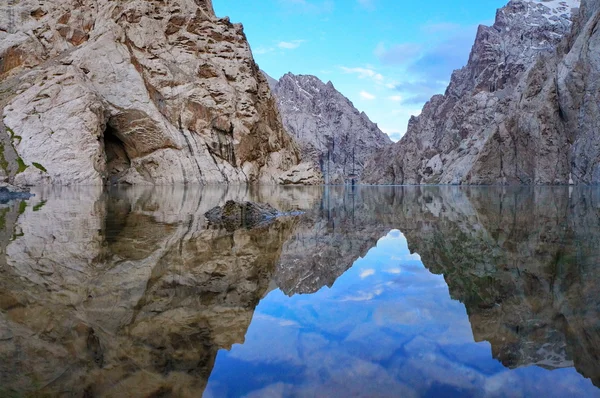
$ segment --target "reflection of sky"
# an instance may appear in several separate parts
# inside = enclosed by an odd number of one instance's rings
[[[263,397],[298,396],[432,396],[549,397],[600,396],[600,391],[573,369],[547,370],[536,367],[508,370],[492,357],[489,343],[475,343],[465,308],[461,303],[451,300],[443,277],[431,274],[422,264],[419,256],[409,252],[406,240],[399,231],[394,230],[385,237],[363,258],[356,261],[351,269],[338,279],[331,289],[325,288],[315,294],[289,298],[279,291],[273,291],[259,304],[243,345],[236,345],[230,352],[220,351],[204,397],[236,396]]]

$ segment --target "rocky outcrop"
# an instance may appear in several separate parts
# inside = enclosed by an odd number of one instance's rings
[[[206,219],[214,225],[224,225],[227,229],[232,230],[245,227],[251,228],[265,222],[275,219],[280,213],[277,209],[266,203],[244,202],[238,202],[231,200],[226,202],[224,206],[218,206],[205,213]]]
[[[321,175],[310,166],[300,163],[300,151],[283,127],[267,82],[255,63],[241,25],[215,16],[211,0],[141,1],[116,2],[107,0],[32,1],[24,0],[12,5],[3,5],[0,14],[0,106],[3,122],[1,128],[4,159],[0,157],[1,166],[16,182],[24,184],[93,184],[116,183],[139,184],[205,183],[319,183]]]
[[[325,84],[315,76],[305,75],[296,75],[289,73],[277,81],[265,75],[270,82],[285,128],[296,140],[300,145],[303,159],[318,165],[328,183],[335,184],[348,182],[353,174],[361,175],[366,159],[376,151],[390,145],[392,141],[368,117],[364,112],[359,112],[347,98],[337,91],[331,82]]]
[[[595,71],[599,64],[593,48],[596,39],[594,29],[598,2],[583,0],[579,11],[580,0],[554,1],[511,0],[508,5],[498,11],[494,25],[490,27],[480,26],[467,66],[455,72],[444,95],[434,96],[424,107],[421,115],[410,120],[407,132],[400,142],[373,157],[366,168],[363,182],[386,184],[543,184],[594,183],[600,182],[594,173],[599,160],[594,148],[598,138],[593,132],[599,118],[593,104],[598,92]]]

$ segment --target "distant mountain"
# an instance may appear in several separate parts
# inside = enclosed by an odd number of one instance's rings
[[[350,101],[336,89],[330,81],[326,84],[313,75],[296,75],[288,73],[278,81],[265,74],[277,101],[279,109],[285,128],[300,144],[303,160],[317,163],[323,172],[326,183],[344,183],[353,171],[360,175],[366,159],[376,151],[392,144],[391,139],[374,124],[364,112],[359,112]]]
[[[362,182],[377,184],[565,184],[573,183],[596,184],[600,182],[600,148],[598,139],[600,62],[597,49],[600,36],[596,27],[600,14],[600,0],[533,0],[512,0],[498,11],[493,26],[480,26],[467,65],[454,73],[444,95],[436,95],[425,105],[420,116],[411,118],[406,134],[400,141],[377,154],[366,164]]]

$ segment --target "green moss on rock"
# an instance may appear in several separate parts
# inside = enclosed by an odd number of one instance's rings
[[[24,162],[22,159],[23,158],[18,157],[17,160],[18,169],[17,170],[17,174],[24,172],[28,167]]]
[[[47,173],[47,169],[43,166],[40,164],[36,162],[32,162],[32,165],[38,169],[45,173]]]

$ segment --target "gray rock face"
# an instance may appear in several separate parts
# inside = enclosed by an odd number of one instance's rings
[[[336,89],[330,81],[326,84],[313,75],[296,75],[289,73],[277,81],[267,76],[277,102],[285,128],[296,140],[300,145],[303,159],[318,165],[328,183],[335,184],[347,182],[351,173],[361,174],[365,161],[374,151],[384,148],[392,143],[388,136],[379,129],[365,114],[358,111],[351,102]]]
[[[215,16],[211,0],[135,1],[119,2],[104,0],[24,0],[0,7],[0,105],[3,161],[1,166],[15,182],[23,184],[90,184],[117,183],[162,185],[176,183],[319,183],[320,172],[300,163],[300,150],[284,129],[267,83],[254,61],[242,25]]]
[[[593,104],[598,95],[597,71],[599,65],[597,53],[591,50],[597,38],[593,34],[594,19],[597,15],[597,1],[582,1],[581,13],[575,9],[580,5],[579,0],[557,1],[537,1],[511,0],[508,5],[498,11],[493,27],[480,26],[467,66],[455,72],[445,94],[433,97],[425,106],[421,115],[410,120],[407,132],[401,141],[370,159],[362,181],[370,183],[393,184],[567,184],[572,179],[576,183],[600,182],[600,172],[596,172],[598,157],[593,144],[597,139],[592,132],[598,123],[597,110]]]

